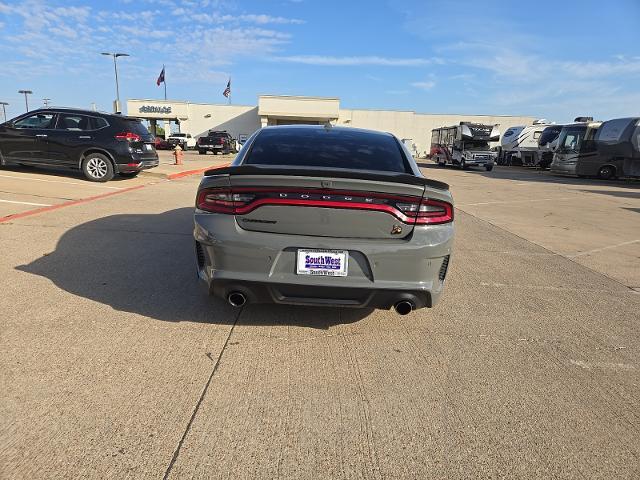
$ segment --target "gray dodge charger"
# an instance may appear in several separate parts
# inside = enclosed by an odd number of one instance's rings
[[[425,178],[409,152],[395,136],[381,132],[329,126],[280,126],[262,128],[247,141],[231,166],[207,171],[198,188],[194,216],[197,272],[211,294],[225,298],[234,306],[243,306],[245,302],[395,309],[399,314],[406,314],[415,309],[434,306],[442,293],[451,254],[454,234],[452,197],[446,184]]]

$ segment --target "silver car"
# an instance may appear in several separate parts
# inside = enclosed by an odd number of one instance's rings
[[[280,126],[262,128],[249,139],[231,166],[206,172],[197,192],[194,229],[198,274],[211,294],[225,298],[234,306],[243,306],[245,302],[395,309],[400,315],[409,313],[414,309],[434,306],[442,293],[451,254],[454,235],[453,202],[447,184],[425,178],[410,154],[398,139],[391,134],[365,130],[327,126]]]

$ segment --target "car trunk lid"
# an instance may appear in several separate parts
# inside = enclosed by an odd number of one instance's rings
[[[219,198],[223,206],[226,201],[238,224],[244,230],[271,233],[347,238],[359,238],[394,239],[407,237],[413,231],[417,214],[426,191],[436,191],[432,186],[428,188],[423,178],[402,174],[322,169],[298,169],[248,166],[214,170],[210,174],[228,174],[228,190],[223,189],[213,190],[212,198]],[[208,190],[206,176],[200,191]],[[440,189],[447,185],[435,182]]]

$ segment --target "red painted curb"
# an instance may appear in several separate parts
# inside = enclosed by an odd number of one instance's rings
[[[76,200],[70,201],[55,205],[40,208],[2,217],[0,217],[0,223],[18,219],[66,207],[90,202],[96,200],[143,188],[147,185],[139,185],[137,186],[131,187],[116,191]]]
[[[226,164],[211,166],[204,168],[194,170],[190,170],[176,173],[167,175],[167,180],[172,180],[192,175],[200,174],[212,169],[222,168],[226,167],[230,165],[230,163],[226,163]]]

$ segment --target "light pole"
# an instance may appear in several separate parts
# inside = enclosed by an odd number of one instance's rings
[[[28,95],[34,93],[30,90],[19,90],[18,93],[24,94],[25,98],[25,104],[27,113],[29,110],[28,103],[28,99],[27,97]]]
[[[116,58],[121,57],[129,56],[129,54],[123,53],[118,53],[102,52],[101,55],[111,56],[113,57],[116,86],[116,93],[117,95],[115,109],[114,107],[115,113],[120,113],[120,102],[119,92],[118,75]]]
[[[6,114],[6,106],[10,104],[6,102],[0,102],[0,106],[1,104],[3,109],[3,115],[4,121],[5,123],[7,119]]]
[[[43,102],[46,109],[47,108],[49,107],[49,103],[51,99],[49,98],[43,98]]]

